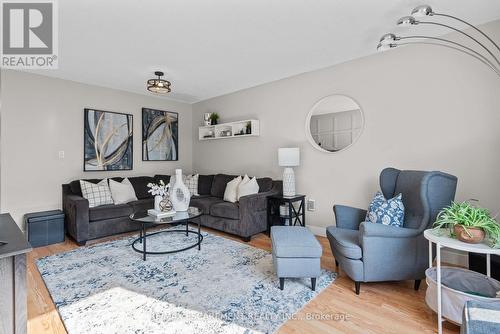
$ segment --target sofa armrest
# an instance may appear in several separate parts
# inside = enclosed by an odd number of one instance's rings
[[[398,238],[411,238],[416,237],[422,233],[420,229],[416,229],[385,225],[376,223],[366,222],[362,222],[359,227],[360,233],[360,237],[366,238],[367,237],[375,237]]]
[[[267,197],[269,196],[278,194],[280,192],[273,189],[270,191],[241,197],[239,201],[239,211],[240,221],[238,226],[240,236],[247,237],[263,232],[267,230]]]
[[[334,205],[333,208],[336,222],[336,226],[341,228],[354,230],[358,230],[360,223],[365,220],[367,211],[366,210],[342,205]]]
[[[66,195],[63,199],[63,209],[66,216],[66,225],[68,234],[73,237],[73,239],[79,243],[85,243],[89,237],[88,233],[89,221],[89,204],[88,200],[80,196],[74,195]]]
[[[241,210],[256,211],[267,210],[267,197],[278,193],[274,191],[269,191],[250,195],[243,196],[239,199],[240,211],[240,218],[241,216]]]

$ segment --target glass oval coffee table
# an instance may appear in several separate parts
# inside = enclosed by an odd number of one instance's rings
[[[189,207],[187,211],[177,212],[173,215],[168,217],[160,218],[155,217],[148,214],[147,211],[140,211],[130,215],[130,219],[135,222],[140,224],[140,237],[133,241],[132,246],[133,250],[139,253],[143,254],[143,260],[146,261],[146,255],[151,254],[153,255],[174,253],[184,251],[195,247],[197,246],[200,251],[203,237],[200,231],[200,217],[203,213],[197,208],[193,207]],[[166,251],[147,251],[146,246],[147,238],[161,233],[184,233],[187,237],[189,233],[197,235],[197,242],[189,245],[183,248]],[[174,225],[181,224],[185,223],[185,229],[174,229],[162,230],[148,234],[146,232],[146,227],[154,227],[162,225]],[[197,224],[197,231],[189,230],[189,223]],[[138,243],[142,244],[142,249],[135,247]]]

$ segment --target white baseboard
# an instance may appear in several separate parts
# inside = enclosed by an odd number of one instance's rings
[[[327,228],[318,226],[310,225],[306,225],[307,228],[315,235],[321,236],[324,237],[326,236],[326,229]]]

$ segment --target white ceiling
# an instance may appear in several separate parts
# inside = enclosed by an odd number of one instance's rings
[[[40,74],[144,94],[152,94],[145,90],[145,82],[157,70],[163,70],[168,80],[172,81],[172,93],[168,94],[168,98],[191,103],[309,71],[326,67],[374,53],[379,36],[394,29],[395,22],[400,16],[409,15],[410,10],[423,2],[410,0],[143,0],[59,0],[59,70],[36,71]],[[478,24],[500,18],[500,0],[435,0],[427,2],[438,12],[453,14]],[[431,31],[440,34],[447,30]]]

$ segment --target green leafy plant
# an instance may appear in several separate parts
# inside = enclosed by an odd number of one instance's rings
[[[500,225],[491,215],[487,209],[475,206],[468,201],[465,201],[460,203],[454,202],[449,206],[440,211],[434,224],[434,228],[449,228],[453,237],[454,235],[453,227],[457,225],[461,225],[467,234],[471,235],[467,228],[475,227],[476,228],[481,228],[486,234],[489,245],[496,248],[500,248]]]
[[[210,117],[211,123],[213,125],[217,124],[218,122],[219,117],[218,113],[212,113]]]

